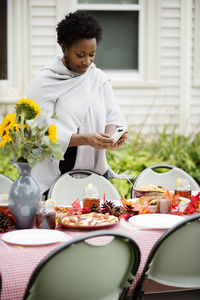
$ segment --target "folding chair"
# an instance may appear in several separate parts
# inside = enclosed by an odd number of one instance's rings
[[[130,286],[138,269],[140,261],[140,251],[134,240],[123,234],[112,231],[101,230],[93,232],[67,242],[57,248],[40,262],[33,273],[26,289],[23,300],[61,300],[65,299],[74,300],[110,300],[125,299]],[[104,243],[96,244],[100,237],[101,243],[103,238]],[[92,244],[90,238],[98,238]]]
[[[199,261],[200,245],[200,214],[195,214],[194,216],[188,217],[185,220],[168,230],[157,242],[150,253],[146,263],[141,277],[136,286],[133,300],[145,299],[145,296],[151,296],[144,293],[143,288],[146,279],[150,279],[161,284],[173,287],[195,289],[200,289],[200,259]],[[170,291],[167,298],[163,299],[173,299],[173,293]],[[154,299],[162,299],[162,293],[156,292],[157,298]],[[188,291],[179,291],[183,294]],[[179,292],[173,292],[178,295]],[[169,290],[168,286],[165,290]],[[200,296],[200,290],[199,291]]]
[[[147,184],[153,184],[161,186],[163,186],[167,189],[172,190],[174,190],[175,185],[178,177],[186,178],[188,181],[190,185],[192,190],[197,191],[199,191],[200,188],[198,184],[191,175],[186,172],[183,170],[177,167],[169,165],[155,165],[145,169],[137,176],[135,180],[132,188],[131,193],[132,198],[136,197],[135,196],[133,187],[138,187]],[[168,169],[168,171],[163,173],[160,173],[153,171],[157,169]]]
[[[59,204],[72,204],[77,198],[82,199],[85,186],[91,183],[96,187],[102,200],[104,193],[107,199],[114,200],[120,200],[120,195],[119,193],[112,183],[102,176],[87,170],[74,170],[60,176],[53,184],[48,193],[48,198],[53,198]]]
[[[8,177],[2,174],[0,174],[0,193],[3,194],[9,194],[10,189],[14,181],[12,180]]]

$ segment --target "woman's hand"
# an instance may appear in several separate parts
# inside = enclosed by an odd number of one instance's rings
[[[69,146],[71,147],[74,146],[88,145],[96,149],[103,149],[114,150],[126,142],[127,136],[128,131],[126,131],[118,141],[114,144],[114,141],[111,137],[109,133],[98,132],[89,134],[73,134],[71,138]]]
[[[116,150],[118,148],[122,145],[125,144],[126,141],[128,137],[128,131],[126,131],[122,136],[115,144],[108,148],[106,149],[113,151],[111,150]]]
[[[88,144],[96,149],[107,149],[114,146],[114,141],[110,136],[109,134],[100,132],[96,132],[98,133],[89,134],[88,137]]]

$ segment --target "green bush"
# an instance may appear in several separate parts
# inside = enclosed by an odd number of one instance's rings
[[[9,177],[15,181],[18,176],[18,172],[17,168],[13,166],[10,162],[11,156],[8,152],[6,152],[4,148],[0,148],[0,173],[5,175]]]
[[[107,158],[109,164],[114,171],[120,170],[120,173],[126,171],[133,175],[132,183],[136,177],[144,168],[157,164],[168,164],[176,166],[186,171],[200,184],[200,132],[186,137],[182,135],[179,135],[173,132],[169,134],[164,130],[163,132],[148,138],[140,135],[134,135],[130,136],[128,142],[117,150],[115,151],[107,151]],[[128,198],[131,198],[131,184],[125,179],[111,179],[110,181],[114,184],[120,193]]]

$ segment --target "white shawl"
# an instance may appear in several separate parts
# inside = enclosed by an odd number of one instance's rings
[[[105,132],[105,125],[112,124],[119,126],[125,125],[125,121],[121,115],[115,100],[109,80],[104,73],[93,64],[88,69],[84,74],[78,76],[74,73],[69,71],[63,64],[61,59],[58,55],[52,63],[44,68],[32,82],[28,91],[27,97],[32,99],[39,104],[44,113],[38,119],[39,124],[52,116],[55,111],[57,115],[57,119],[51,122],[57,126],[58,136],[58,142],[62,144],[64,154],[69,145],[72,134],[76,134],[77,130],[82,133]],[[108,167],[106,160],[105,150],[98,150],[90,146],[78,146],[77,153],[74,169],[88,169],[96,172],[103,175],[107,171]],[[44,160],[42,163],[38,163],[32,170],[32,175],[38,183],[42,193],[49,188],[54,181],[60,174],[58,160],[52,163],[48,160]]]

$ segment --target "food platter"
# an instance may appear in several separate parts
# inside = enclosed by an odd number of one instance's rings
[[[175,210],[174,208],[173,211],[179,210],[180,212],[184,212],[185,209],[188,205],[190,201],[190,199],[182,197],[179,197],[178,202],[178,204]],[[145,198],[148,200],[146,200],[148,203],[150,198],[151,201],[151,196],[149,197],[145,197],[137,198],[128,199],[127,201],[129,201],[134,204],[135,203],[140,203],[142,207],[144,204]],[[152,213],[156,213],[157,211],[157,203],[152,205],[149,203],[148,208]],[[152,198],[154,198],[153,195]],[[156,202],[156,197],[155,200]]]
[[[118,218],[112,215],[106,215],[98,213],[93,212],[93,213],[77,215],[61,217],[59,221],[60,225],[66,228],[76,229],[81,230],[94,230],[107,228],[113,226],[117,223],[118,223]]]

